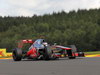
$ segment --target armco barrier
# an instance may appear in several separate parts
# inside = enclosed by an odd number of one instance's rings
[[[9,52],[10,53],[6,52],[6,49],[0,49],[0,57],[8,57],[13,55],[11,54],[13,53]]]

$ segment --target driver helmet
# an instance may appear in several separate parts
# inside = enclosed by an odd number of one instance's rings
[[[48,43],[47,42],[43,42],[43,45],[48,45]]]

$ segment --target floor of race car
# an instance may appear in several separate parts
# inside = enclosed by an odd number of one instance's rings
[[[58,60],[52,60],[48,61],[40,60],[37,61],[33,60],[35,61],[31,60],[23,60],[19,62],[15,62],[11,59],[0,59],[0,75],[99,75],[100,73],[100,57],[90,57],[92,58],[86,57],[80,57],[79,59],[79,57],[75,59],[71,59],[71,60],[67,58],[61,58]]]

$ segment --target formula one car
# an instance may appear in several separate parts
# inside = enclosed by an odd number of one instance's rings
[[[18,44],[18,48],[13,49],[13,60],[16,61],[21,61],[21,59],[25,59],[25,58],[29,59],[33,59],[40,60],[38,59],[46,60],[57,59],[61,57],[68,57],[70,59],[75,59],[77,55],[78,56],[84,56],[84,53],[75,53],[74,49],[73,51],[72,48],[68,47],[66,47],[58,45],[50,45],[43,39],[36,39],[38,40],[33,41],[35,40],[21,40]],[[28,44],[28,46],[26,45],[25,47],[25,44]],[[26,48],[27,46],[28,48],[29,49]]]

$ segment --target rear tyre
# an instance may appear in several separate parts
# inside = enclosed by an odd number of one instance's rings
[[[13,51],[13,60],[16,61],[21,61],[22,57],[22,50],[18,48],[15,48]]]
[[[46,60],[50,60],[52,55],[52,50],[51,52],[50,46],[44,46],[44,52],[43,59]]]

